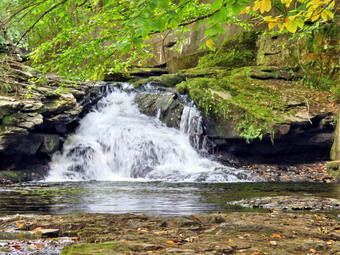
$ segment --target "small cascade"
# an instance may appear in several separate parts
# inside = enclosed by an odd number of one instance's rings
[[[225,182],[248,181],[253,179],[246,171],[227,167],[200,155],[197,151],[204,149],[205,143],[203,133],[202,117],[194,106],[188,106],[184,108],[180,125],[180,130],[166,127],[157,117],[149,117],[140,112],[134,100],[137,92],[127,91],[130,87],[126,85],[119,89],[110,87],[105,97],[101,99],[93,110],[82,119],[76,132],[65,141],[62,151],[55,153],[50,164],[50,172],[45,181],[75,181],[98,180],[112,181],[137,180],[141,181],[156,180],[175,182]]]
[[[180,130],[188,136],[192,145],[196,150],[205,152],[208,150],[207,145],[207,138],[204,134],[204,128],[202,116],[199,111],[194,105],[190,106],[186,105],[183,110],[183,111],[180,124]]]

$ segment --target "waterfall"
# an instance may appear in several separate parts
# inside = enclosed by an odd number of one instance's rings
[[[197,150],[206,152],[207,150],[207,139],[205,135],[204,136],[203,121],[202,116],[197,108],[193,105],[191,106],[186,106],[184,107],[181,119],[180,126],[180,130],[188,136],[191,143],[193,147]]]
[[[190,140],[197,149],[202,148],[202,118],[195,106],[186,106],[183,112],[180,129],[168,128],[155,117],[150,117],[141,113],[134,102],[135,92],[128,92],[115,88],[98,102],[97,106],[81,120],[80,124],[75,133],[67,138],[61,151],[54,154],[50,166],[50,172],[45,181],[73,181],[96,180],[114,181],[133,180],[158,180],[174,182],[232,182],[251,179],[247,171],[226,167],[208,158],[200,156],[198,152],[191,146]]]

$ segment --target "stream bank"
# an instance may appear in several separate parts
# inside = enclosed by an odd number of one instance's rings
[[[334,255],[340,253],[340,229],[339,218],[320,214],[264,213],[236,213],[220,214],[195,215],[182,217],[160,217],[141,215],[121,214],[117,215],[107,214],[87,214],[47,216],[24,216],[20,215],[2,218],[0,222],[0,231],[11,231],[18,236],[31,231],[40,237],[45,232],[45,239],[38,241],[30,241],[29,237],[25,237],[25,242],[15,239],[11,241],[1,241],[0,251],[6,254],[38,254],[44,248],[55,245],[63,237],[70,237],[72,244],[63,249],[65,242],[56,248],[62,249],[61,255],[76,254],[172,254],[211,254],[274,255],[289,254],[300,255],[313,254]],[[31,245],[31,253],[27,248],[29,241]]]

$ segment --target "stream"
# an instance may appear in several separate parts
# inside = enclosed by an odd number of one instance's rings
[[[227,203],[232,201],[257,197],[292,195],[302,197],[317,197],[340,198],[340,184],[291,183],[184,183],[148,182],[125,182],[92,181],[88,182],[33,183],[0,186],[0,215],[17,214],[55,214],[78,213],[131,213],[153,215],[186,215],[217,212],[252,211],[267,211],[262,209],[250,209],[242,208]]]
[[[82,212],[87,213],[141,213],[151,215],[185,215],[223,211],[255,211],[230,204],[228,202],[257,197],[296,195],[302,197],[311,196],[318,197],[339,198],[340,184],[304,183],[265,183],[249,171],[225,166],[210,157],[201,142],[204,128],[202,118],[196,107],[187,100],[183,100],[185,105],[180,120],[179,129],[169,128],[159,120],[160,108],[156,116],[148,116],[141,113],[135,101],[137,93],[130,84],[121,84],[117,86],[108,86],[106,94],[81,121],[75,132],[66,139],[62,150],[53,155],[49,172],[44,181],[0,186],[0,214],[61,214]],[[162,92],[146,87],[147,93],[173,93],[171,92]]]

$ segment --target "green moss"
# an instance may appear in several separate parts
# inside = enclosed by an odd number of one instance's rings
[[[228,37],[222,44],[222,45],[216,53],[212,53],[205,56],[201,57],[197,66],[201,68],[212,67],[232,67],[232,68],[250,65],[255,65],[256,49],[256,41],[258,34],[257,32],[244,32],[236,34],[232,37]]]
[[[308,88],[298,81],[287,81],[280,77],[291,80],[295,77],[290,73],[290,69],[282,69],[275,67],[266,67],[248,66],[235,69],[229,72],[229,75],[223,76],[198,77],[189,79],[181,83],[176,86],[177,91],[181,93],[187,93],[209,120],[213,121],[215,127],[219,135],[224,136],[229,136],[239,135],[249,141],[255,138],[261,138],[265,134],[270,134],[274,133],[276,125],[285,122],[290,119],[294,119],[298,109],[290,106],[291,102],[301,104],[305,103],[306,98],[316,97],[320,101],[309,101],[309,106],[311,111],[322,106],[327,107],[327,100],[322,100],[325,96],[313,89]]]
[[[255,52],[251,50],[243,50],[231,49],[227,51],[229,52],[223,53],[219,52],[211,54],[209,54],[201,58],[200,59],[198,67],[204,68],[207,67],[213,67],[217,66],[222,67],[237,67],[249,65],[253,65],[254,63],[255,56]]]
[[[125,253],[130,251],[127,244],[123,243],[113,242],[115,243],[90,243],[76,244],[65,247],[61,252],[61,255],[90,255],[95,254],[99,255],[110,254],[125,254]]]
[[[20,182],[25,180],[25,175],[23,173],[14,171],[0,171],[0,179],[8,180],[12,182]]]
[[[18,121],[18,117],[19,113],[13,113],[13,114],[5,116],[2,120],[2,124],[6,125],[7,126],[14,126]]]
[[[340,161],[331,161],[327,163],[326,166],[330,175],[334,176],[336,179],[340,180]]]
[[[175,88],[176,88],[176,91],[180,94],[186,94],[190,91],[188,91],[187,83],[186,82],[182,82],[178,84],[177,84]]]
[[[271,124],[282,121],[281,117],[276,116],[272,106],[268,106],[260,102],[261,100],[265,101],[265,97],[271,97],[265,93],[259,94],[261,93],[254,94],[255,89],[251,87],[247,89],[242,88],[240,84],[246,82],[233,77],[226,77],[222,79],[208,78],[197,78],[191,79],[178,85],[177,90],[187,90],[189,95],[208,118],[213,119],[219,126],[227,125],[233,123],[234,128],[237,133],[248,141],[255,138],[262,138],[262,135],[267,132]],[[222,126],[220,129],[223,130]]]
[[[88,226],[77,233],[81,236],[90,236],[95,234],[101,231],[102,229],[100,227],[92,226]]]

